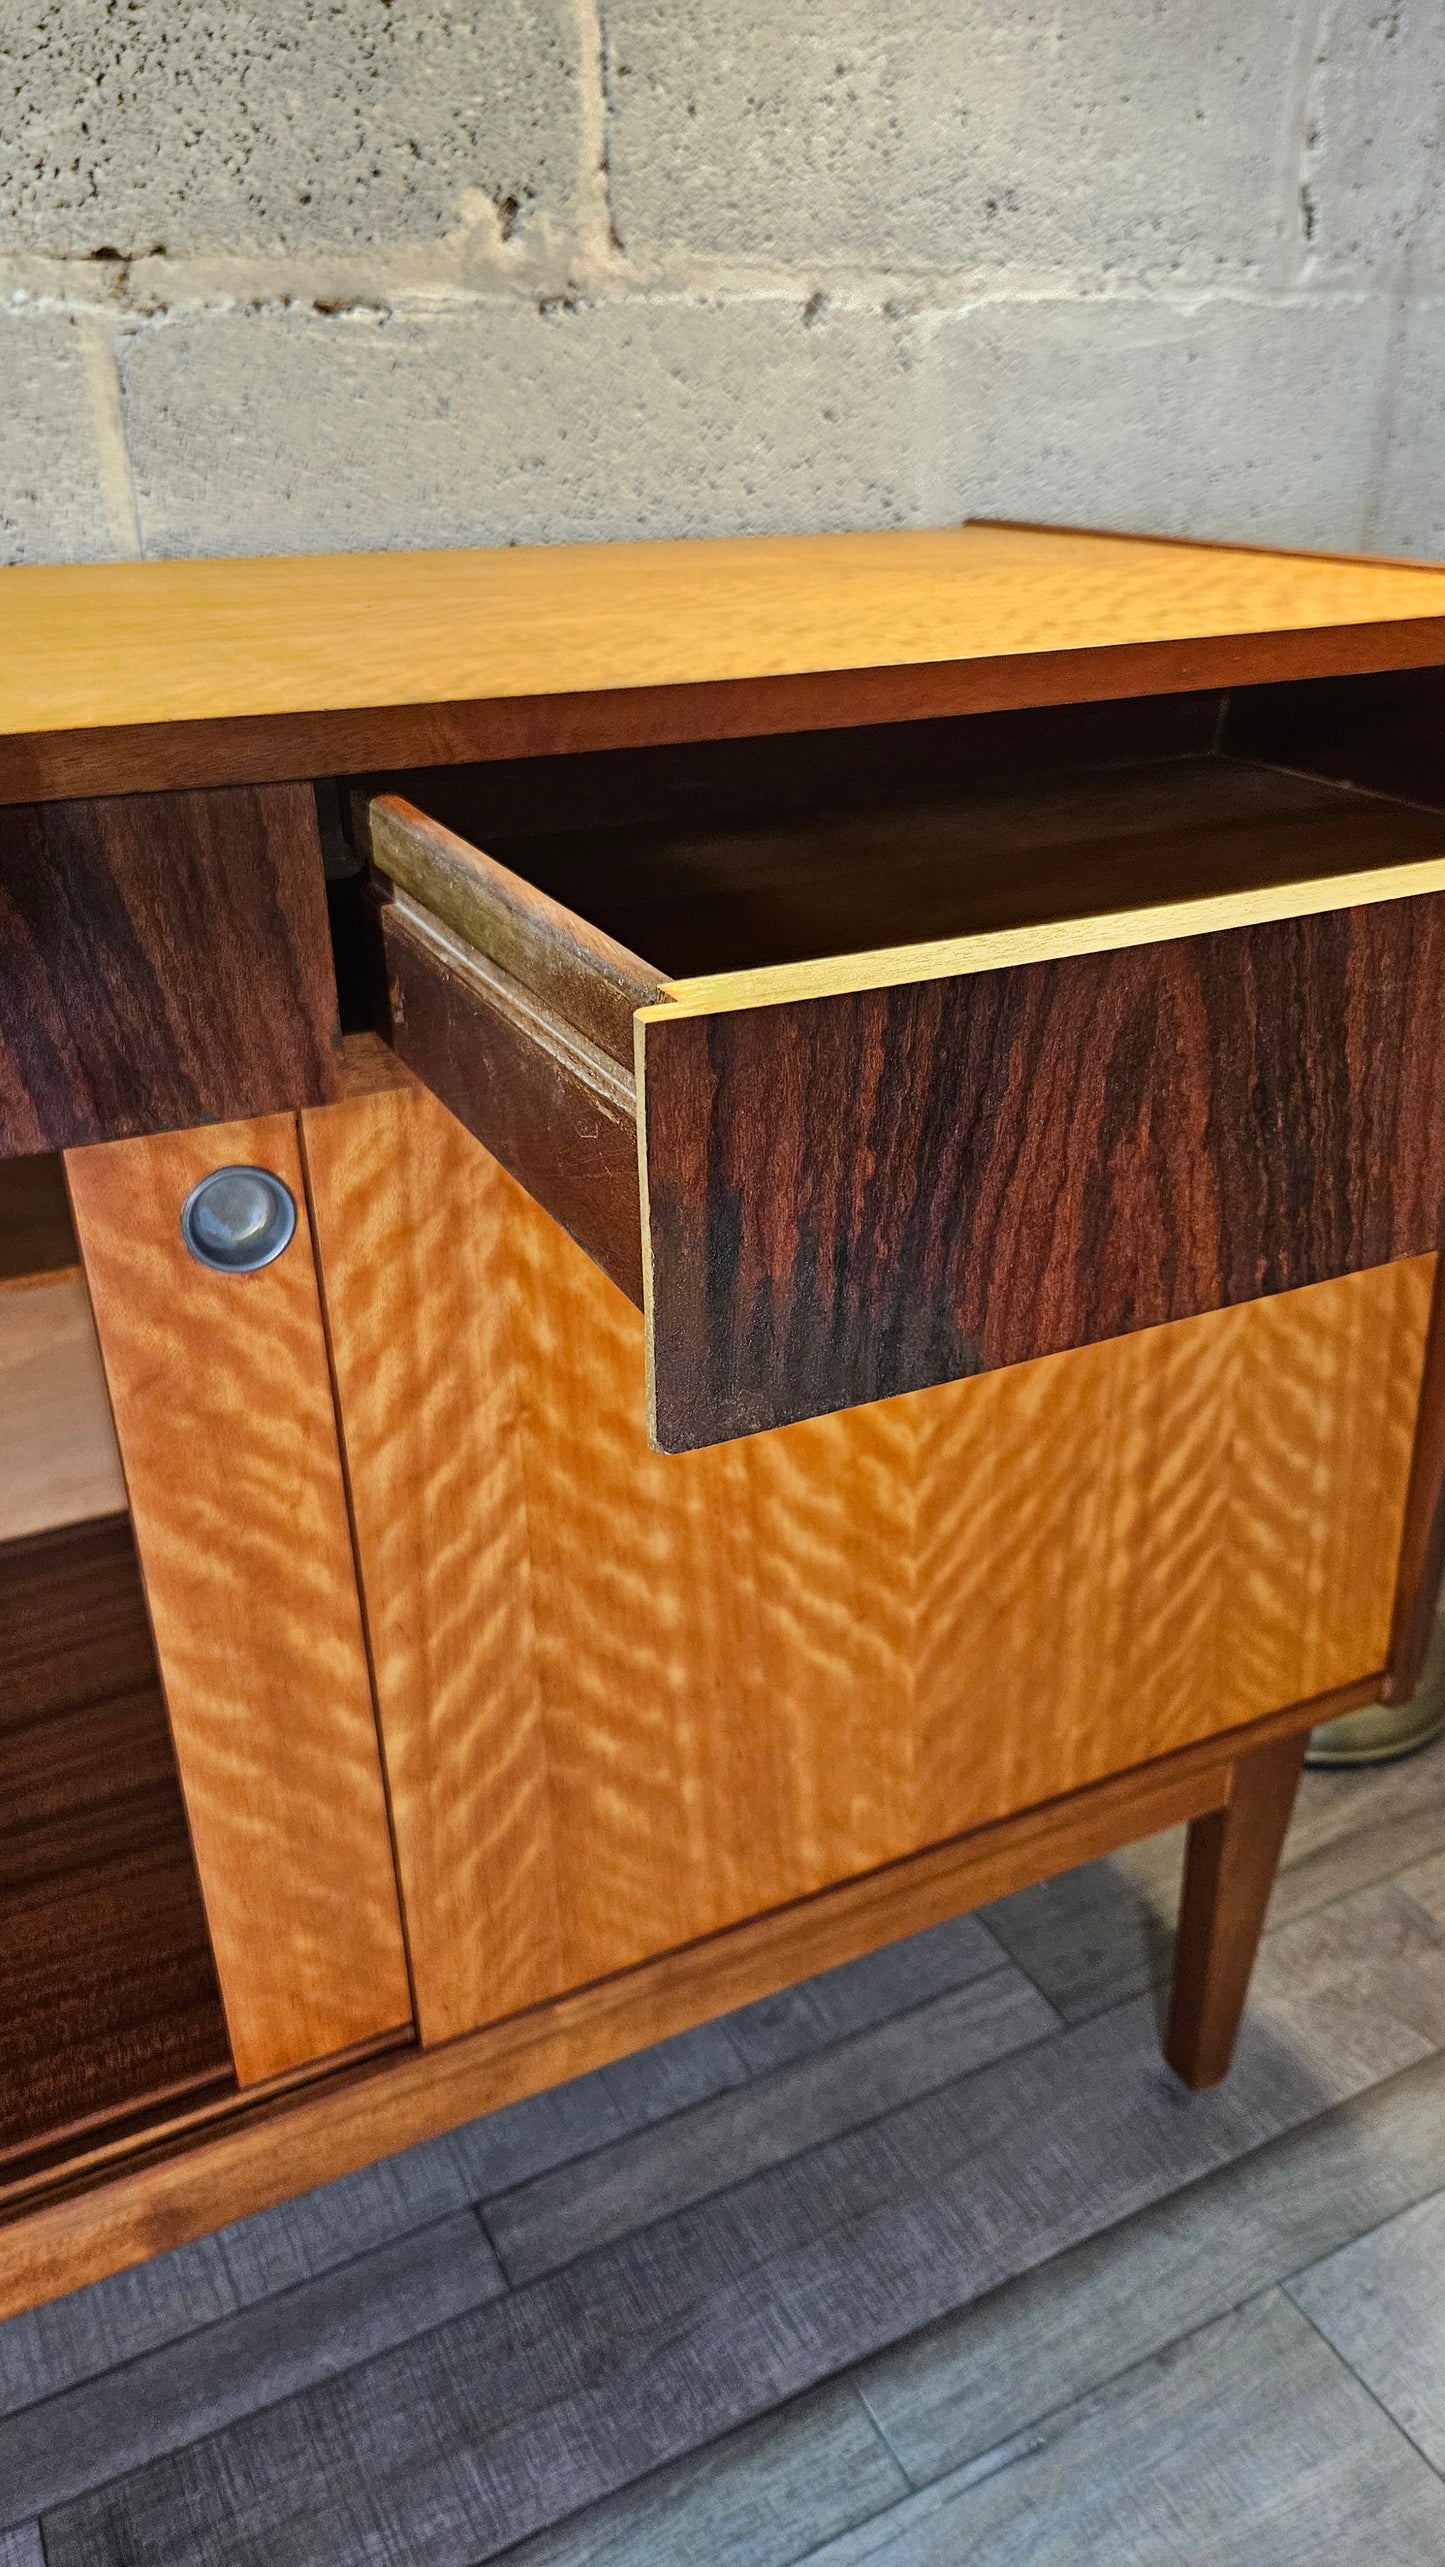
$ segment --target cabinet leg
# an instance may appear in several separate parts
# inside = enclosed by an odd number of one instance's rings
[[[1190,1826],[1165,2056],[1185,2084],[1197,2091],[1219,2082],[1227,2073],[1302,1766],[1308,1732],[1254,1750],[1235,1761],[1229,1805],[1195,1820]]]

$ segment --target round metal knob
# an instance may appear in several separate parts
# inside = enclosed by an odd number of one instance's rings
[[[272,1172],[252,1166],[233,1165],[214,1170],[191,1191],[182,1207],[180,1224],[183,1239],[192,1256],[206,1267],[226,1273],[252,1273],[268,1265],[282,1254],[294,1234],[297,1216],[295,1200],[286,1185]]]

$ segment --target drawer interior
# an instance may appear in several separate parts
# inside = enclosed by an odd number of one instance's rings
[[[1445,819],[1423,799],[1418,770],[1395,792],[1377,775],[1368,786],[1269,759],[1267,729],[1255,714],[1236,748],[1224,700],[1207,697],[914,725],[832,741],[733,743],[551,763],[586,766],[586,777],[472,767],[385,779],[390,790],[646,962],[664,983],[868,952],[1406,865],[1445,852]]]

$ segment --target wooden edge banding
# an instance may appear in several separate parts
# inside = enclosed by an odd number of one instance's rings
[[[658,1453],[664,1450],[658,1439],[658,1386],[655,1317],[656,1291],[656,1246],[653,1227],[649,1166],[646,1069],[647,1025],[652,1011],[639,1010],[634,1017],[634,1090],[640,1243],[640,1305],[643,1315],[644,1385],[644,1427],[650,1449]]]
[[[632,1054],[632,1015],[638,1006],[656,1002],[662,987],[660,974],[618,942],[399,797],[382,796],[368,805],[367,830],[372,860],[378,870],[471,947],[630,1070]]]
[[[1386,1676],[1379,1697],[1386,1705],[1409,1701],[1419,1685],[1445,1567],[1445,1258],[1437,1259],[1400,1553]]]
[[[19,733],[0,738],[0,804],[222,784],[312,779],[317,776],[850,727],[879,723],[1425,667],[1445,663],[1445,615],[950,661],[596,690],[578,694],[412,703]]]
[[[0,2318],[54,2297],[649,2044],[909,1933],[1228,1804],[1234,1763],[1243,1754],[1378,1698],[1380,1676],[1360,1681],[916,1855],[431,2051],[407,2050],[384,2064],[332,2075],[300,2093],[239,2108],[201,2142],[182,2129],[106,2180],[0,2196]]]
[[[1444,856],[1361,871],[883,949],[666,981],[662,1003],[639,1011],[644,1022],[711,1015],[1017,968],[1384,903],[1445,890]]]

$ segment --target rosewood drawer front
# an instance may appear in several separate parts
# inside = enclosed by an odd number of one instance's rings
[[[506,843],[505,863],[393,795],[366,806],[397,1052],[646,1312],[650,1431],[661,1451],[684,1451],[1428,1252],[1445,1237],[1445,817],[1405,802],[1213,755],[1036,780],[873,811],[702,829],[608,829]]]

